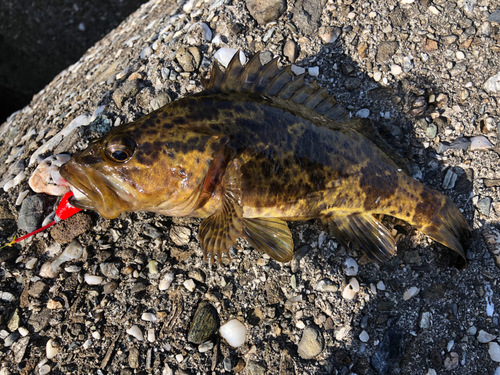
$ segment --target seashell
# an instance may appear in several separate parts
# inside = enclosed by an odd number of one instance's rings
[[[231,347],[236,348],[240,346],[245,342],[246,338],[246,326],[236,319],[228,321],[225,325],[221,326],[219,331],[220,335]]]
[[[222,47],[224,48],[221,48],[215,53],[214,58],[222,65],[227,68],[228,65],[231,60],[235,54],[239,51],[239,56],[241,64],[244,65],[246,62],[246,57],[242,51],[232,48]]]

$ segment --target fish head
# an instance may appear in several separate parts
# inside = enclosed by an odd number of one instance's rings
[[[181,127],[172,127],[154,132],[148,132],[143,119],[137,123],[128,124],[114,129],[104,137],[91,143],[88,148],[74,155],[69,162],[63,165],[60,170],[61,176],[67,180],[74,195],[69,202],[78,208],[94,210],[106,219],[111,219],[126,211],[144,211],[157,212],[172,216],[185,216],[196,204],[196,196],[203,184],[206,175],[215,156],[223,143],[223,137],[212,134],[204,134]]]

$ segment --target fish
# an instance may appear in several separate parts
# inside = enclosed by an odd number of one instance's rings
[[[123,212],[145,211],[169,216],[203,218],[199,231],[199,239],[205,258],[219,259],[243,237],[250,245],[280,262],[288,262],[293,258],[294,244],[287,222],[319,219],[332,235],[344,244],[354,243],[371,261],[384,262],[397,254],[396,240],[378,218],[387,215],[403,220],[431,238],[458,253],[465,266],[465,252],[470,236],[470,228],[464,217],[450,198],[410,177],[401,165],[405,163],[388,144],[387,139],[368,119],[351,118],[347,110],[314,81],[309,81],[305,75],[294,75],[290,66],[280,69],[276,59],[262,65],[258,52],[244,66],[236,53],[224,71],[215,62],[209,79],[202,79],[203,91],[179,99],[131,123],[120,125],[73,156],[59,171],[74,193],[69,202],[79,208],[97,211],[104,218],[113,219]]]

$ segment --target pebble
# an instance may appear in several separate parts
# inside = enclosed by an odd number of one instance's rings
[[[185,73],[186,72],[193,72],[197,70],[201,63],[202,57],[199,48],[192,46],[187,48],[181,47],[177,50],[176,57],[177,61]]]
[[[56,341],[52,339],[51,339],[47,341],[46,346],[46,357],[49,359],[53,359],[58,353],[60,348],[60,344]]]
[[[236,348],[240,346],[245,342],[246,338],[246,326],[236,319],[234,319],[229,321],[220,327],[219,332],[220,335],[231,347]]]
[[[116,281],[111,281],[105,284],[104,283],[103,290],[103,294],[109,294],[115,291],[118,286],[118,282]]]
[[[492,148],[493,146],[489,140],[484,136],[476,136],[471,138],[470,151],[484,150]]]
[[[360,110],[356,112],[355,116],[357,117],[364,118],[368,118],[370,114],[370,110],[365,108],[364,109],[360,109]]]
[[[111,279],[119,279],[120,277],[120,272],[116,264],[114,263],[100,263],[99,266],[101,273],[105,276]]]
[[[455,185],[457,178],[458,177],[456,173],[453,172],[452,168],[449,168],[443,180],[442,187],[443,185],[443,189],[453,189]]]
[[[403,296],[403,300],[406,301],[410,299],[414,296],[418,294],[420,290],[418,287],[410,287],[404,292]]]
[[[188,279],[183,282],[184,287],[189,291],[192,292],[196,289],[196,285],[192,279]]]
[[[500,24],[500,9],[496,9],[487,19],[487,21],[492,22],[494,22]]]
[[[432,314],[429,312],[423,312],[422,315],[420,322],[420,328],[424,329],[428,329],[432,326],[432,322],[431,317],[432,319]]]
[[[313,77],[315,77],[319,76],[319,67],[317,66],[313,67],[309,67],[308,70],[308,74]]]
[[[488,353],[490,354],[491,360],[496,362],[500,362],[500,346],[495,342],[491,342],[487,345],[489,345],[489,348]]]
[[[298,353],[301,358],[306,359],[311,359],[319,355],[323,350],[325,345],[325,341],[321,332],[316,326],[310,325],[303,330],[302,337],[298,345]]]
[[[40,270],[39,275],[46,278],[56,278],[61,271],[61,265],[68,261],[81,259],[80,258],[83,254],[83,248],[81,244],[77,240],[73,240],[60,255],[50,262],[43,264]]]
[[[305,73],[306,69],[302,67],[292,64],[291,68],[292,72],[296,75],[300,75]]]
[[[12,314],[7,324],[8,329],[12,332],[16,331],[19,327],[20,319],[19,313],[19,309],[16,308]]]
[[[155,337],[155,329],[153,328],[149,328],[147,332],[147,338],[148,342],[152,342],[151,343],[155,342],[156,338]]]
[[[497,266],[500,267],[500,231],[492,227],[487,227],[481,232],[485,240],[487,247],[490,252],[491,256],[495,259]]]
[[[42,221],[42,218],[45,210],[46,202],[43,196],[37,194],[27,197],[23,202],[19,213],[18,222],[18,228],[23,230],[27,232],[32,232],[39,228]]]
[[[211,341],[207,341],[205,342],[199,346],[198,345],[198,350],[200,353],[204,353],[209,351],[210,350],[214,347],[214,343]]]
[[[454,352],[452,352],[445,358],[444,365],[445,369],[449,371],[450,371],[458,367],[459,363],[459,357],[458,353]]]
[[[436,151],[441,154],[445,152],[446,150],[451,149],[460,149],[464,150],[464,151],[468,149],[471,143],[471,141],[466,138],[461,137],[457,139],[450,144],[450,143],[443,142],[439,144],[437,149]]]
[[[162,92],[150,101],[150,105],[153,110],[156,110],[164,106],[172,101],[171,97],[170,96],[167,92]]]
[[[488,343],[493,340],[496,339],[496,336],[488,333],[483,330],[480,330],[478,334],[477,338],[480,343]]]
[[[157,321],[157,317],[152,313],[144,313],[141,315],[141,319],[145,321],[152,322],[154,322],[153,323]]]
[[[429,125],[426,130],[426,135],[430,138],[432,139],[436,137],[438,129],[436,125],[434,124],[429,124]]]
[[[285,0],[268,0],[264,1],[260,0],[246,0],[246,5],[249,12],[252,17],[257,21],[259,25],[264,25],[270,22],[276,21],[285,11],[287,5]]]
[[[123,104],[126,99],[133,97],[139,93],[140,89],[140,85],[139,80],[126,80],[119,88],[115,90],[112,96],[113,100],[118,108],[121,109]]]
[[[327,279],[323,279],[325,280],[320,280],[316,286],[315,290],[323,292],[336,292],[338,291],[338,287],[329,280]]]
[[[478,200],[477,207],[478,211],[483,215],[487,217],[490,215],[490,211],[492,202],[492,198],[490,197],[485,197]]]
[[[391,74],[395,75],[395,76],[400,74],[402,73],[402,69],[401,66],[394,64],[392,65],[391,66]]]
[[[14,354],[14,362],[19,365],[22,361],[28,345],[30,340],[30,337],[23,337],[17,341],[12,345],[12,349],[11,349]],[[0,369],[0,373],[1,375],[1,371]]]
[[[294,63],[298,56],[298,50],[295,41],[288,39],[283,49],[283,54],[288,58],[291,63]]]
[[[18,331],[21,335],[22,336],[24,337],[28,335],[29,334],[29,330],[23,327],[19,327],[18,330]]]
[[[171,272],[167,272],[160,281],[159,286],[159,290],[163,291],[169,289],[169,288],[171,284],[174,279],[174,274]]]
[[[207,301],[202,301],[198,306],[191,323],[188,335],[188,341],[196,344],[200,344],[208,340],[216,333],[220,323],[217,311],[214,306]]]
[[[383,281],[379,281],[376,286],[378,290],[385,291],[386,289],[386,287]]]
[[[486,92],[491,93],[497,93],[500,89],[500,72],[498,72],[498,73],[489,78],[486,82],[485,82],[483,87]]]
[[[20,337],[20,334],[17,332],[13,332],[6,337],[4,341],[4,345],[5,347],[9,347],[13,345],[16,340]]]
[[[51,369],[50,365],[46,364],[40,367],[38,373],[40,375],[45,375],[49,373],[50,373]]]
[[[375,73],[374,71],[373,77],[374,81],[379,82],[382,78],[382,73],[380,71],[376,71]]]
[[[132,325],[128,330],[127,328],[126,333],[136,338],[137,340],[142,341],[145,339],[141,330],[137,325]]]
[[[185,227],[177,226],[175,226],[171,228],[170,233],[170,238],[176,245],[181,246],[187,245],[189,243],[191,234],[191,230],[189,228]]]
[[[86,273],[84,276],[84,279],[87,284],[92,285],[99,285],[103,282],[103,278],[101,276],[97,276]]]
[[[358,265],[356,261],[352,258],[348,258],[344,263],[344,271],[347,276],[356,276],[358,273]]]
[[[349,283],[344,289],[342,293],[342,297],[347,300],[351,300],[355,297],[359,290],[359,283],[356,278],[350,278]]]
[[[319,36],[325,44],[330,44],[336,42],[343,30],[339,27],[321,27],[319,30]]]
[[[365,343],[369,341],[369,335],[364,329],[359,336],[359,339],[363,342]]]

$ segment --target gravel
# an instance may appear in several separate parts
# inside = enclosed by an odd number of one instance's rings
[[[312,72],[320,85],[337,98],[353,116],[357,113],[386,126],[411,161],[411,173],[423,183],[448,195],[463,212],[473,230],[467,270],[454,269],[454,255],[403,222],[387,217],[383,220],[398,242],[398,255],[382,265],[367,264],[356,247],[344,248],[315,221],[290,223],[296,250],[291,264],[279,264],[240,241],[241,249],[215,266],[204,261],[197,237],[200,219],[176,218],[137,212],[106,221],[94,212],[84,211],[89,227],[72,242],[78,249],[72,256],[57,257],[65,247],[45,231],[0,253],[0,372],[28,374],[43,371],[59,374],[154,372],[168,374],[237,372],[276,374],[435,374],[444,373],[471,375],[497,372],[499,325],[498,258],[499,183],[498,127],[500,123],[498,94],[485,90],[484,84],[498,73],[500,31],[498,23],[486,21],[497,10],[491,2],[419,1],[304,1],[232,2],[213,0],[205,2],[148,2],[55,79],[25,108],[0,125],[0,180],[10,188],[0,191],[0,239],[2,244],[26,232],[17,227],[21,209],[14,205],[39,160],[53,151],[72,153],[87,146],[101,131],[91,124],[91,113],[111,126],[136,120],[168,100],[201,90],[200,77],[207,77],[217,49],[225,48],[223,56],[241,49],[248,59],[255,51],[267,50],[266,59],[278,56],[284,65],[294,60],[294,71]],[[187,339],[201,301],[211,304],[211,316],[226,322],[236,319],[247,327],[245,342],[236,349],[208,332],[196,345]],[[54,359],[46,359],[46,343],[55,337],[60,346]],[[256,18],[274,4],[287,6],[261,22]],[[57,202],[48,199],[38,220],[43,220]],[[198,21],[209,27],[214,39],[203,26],[193,27]]]

